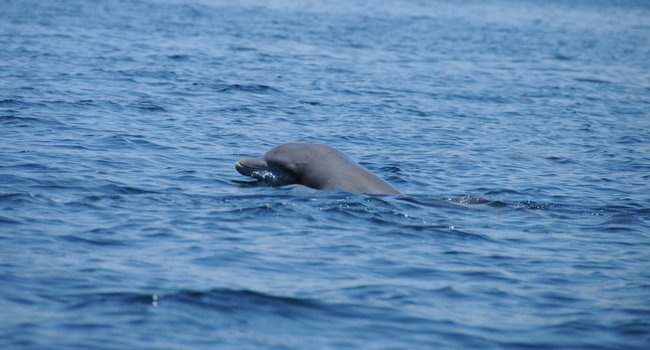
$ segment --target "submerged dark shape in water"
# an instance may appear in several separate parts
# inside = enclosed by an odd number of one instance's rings
[[[342,191],[389,195],[401,195],[399,191],[383,180],[352,160],[341,152],[327,145],[289,143],[280,145],[270,150],[262,158],[241,158],[235,165],[238,172],[274,186],[280,186],[292,184],[301,184],[312,188],[324,190],[342,190]]]

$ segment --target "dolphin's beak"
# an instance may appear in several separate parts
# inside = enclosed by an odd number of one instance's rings
[[[252,176],[253,172],[255,171],[268,170],[268,165],[266,161],[262,158],[242,158],[235,163],[235,167],[237,171],[241,174],[245,176]]]

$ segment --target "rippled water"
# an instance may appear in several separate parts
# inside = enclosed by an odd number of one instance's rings
[[[245,349],[648,348],[650,342],[650,5],[633,1],[339,1],[322,4],[317,1],[53,1],[2,0],[0,4],[0,342],[2,348],[158,349],[217,348]],[[397,197],[318,191],[299,186],[276,188],[252,184],[233,169],[237,158],[259,155],[277,144],[292,141],[326,143],[341,150],[405,193]]]

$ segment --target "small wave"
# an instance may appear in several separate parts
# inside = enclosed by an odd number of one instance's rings
[[[307,299],[279,296],[244,289],[240,290],[220,288],[216,288],[205,291],[188,289],[168,292],[154,292],[150,293],[134,292],[111,292],[72,294],[67,296],[59,296],[59,301],[66,303],[69,309],[93,308],[101,305],[112,304],[148,307],[173,308],[180,307],[184,309],[188,307],[196,307],[202,310],[213,310],[230,314],[237,313],[251,313],[258,315],[266,311],[280,316],[292,318],[298,315],[303,315],[309,317],[311,311],[321,309],[321,305],[317,302]]]
[[[124,243],[124,241],[116,239],[110,239],[103,237],[91,237],[87,235],[66,235],[61,237],[64,240],[71,243],[77,243],[86,244],[94,246],[125,246],[128,245]],[[106,233],[111,234],[110,231]]]
[[[574,59],[574,57],[558,53],[557,53],[553,55],[553,58],[564,61],[569,61]]]
[[[603,225],[637,225],[641,224],[641,223],[637,217],[631,213],[619,213],[612,215],[608,220],[603,223]]]
[[[258,50],[256,48],[240,46],[230,45],[229,49],[233,51],[245,52],[256,51]]]
[[[639,232],[641,228],[647,227],[646,223],[644,222],[643,215],[634,211],[619,213],[608,214],[605,221],[592,225],[591,228],[600,231],[614,233]]]
[[[506,202],[498,200],[495,200],[490,202],[486,204],[491,207],[498,208],[502,208],[507,207],[510,205]]]
[[[398,174],[402,172],[402,169],[396,166],[384,166],[377,169],[381,172],[384,173]]]
[[[20,224],[23,222],[4,216],[0,215],[0,224],[9,224],[11,225]]]
[[[26,122],[40,121],[39,120],[39,119],[31,117],[22,117],[14,115],[0,115],[0,123],[7,124],[22,124]]]
[[[24,102],[16,99],[0,99],[0,106],[19,106],[24,104]]]
[[[322,103],[318,101],[313,101],[301,100],[297,103],[304,104],[313,106],[317,106],[322,105]]]
[[[54,204],[50,199],[42,195],[37,194],[23,193],[6,193],[4,194],[0,194],[0,203],[1,203],[10,207],[16,207],[24,205],[27,205],[39,202],[48,205]]]
[[[133,292],[100,292],[96,293],[91,293],[73,294],[59,298],[61,302],[68,304],[68,309],[71,310],[91,307],[103,304],[115,304],[138,305],[148,306],[153,305],[158,298],[157,294],[149,294]]]
[[[6,201],[10,203],[15,201],[16,200],[21,200],[24,195],[25,197],[25,194],[21,193],[0,193],[0,202],[4,202]]]
[[[123,77],[136,78],[157,79],[161,79],[174,81],[178,80],[178,76],[175,72],[168,70],[157,70],[135,69],[128,70],[122,70],[117,72]]]
[[[121,134],[116,134],[110,136],[104,137],[98,140],[99,143],[103,143],[108,145],[112,147],[119,146],[127,146],[127,147],[135,145],[139,146],[145,149],[166,150],[173,149],[173,147],[163,145],[159,144],[147,139],[143,135]]]
[[[296,308],[319,308],[319,304],[314,301],[307,299],[279,296],[244,289],[240,290],[228,289],[212,289],[207,291],[189,290],[180,291],[170,294],[163,294],[160,298],[161,304],[167,301],[173,301],[198,305],[232,312],[237,310],[258,312],[260,307],[272,309],[279,313],[285,314],[290,312]]]
[[[491,197],[502,195],[521,195],[522,193],[518,191],[510,189],[504,189],[506,188],[502,189],[493,189],[487,190],[484,194],[484,196],[493,196]]]
[[[268,85],[260,84],[240,84],[236,83],[232,84],[222,83],[216,83],[210,85],[212,89],[218,92],[243,92],[264,94],[265,93],[279,92],[279,90],[275,88]]]
[[[242,187],[267,187],[268,185],[261,181],[257,180],[249,180],[251,181],[245,180],[238,180],[234,179],[230,181]]]
[[[574,78],[575,81],[582,82],[592,83],[599,84],[609,84],[612,82],[595,78]]]
[[[185,61],[189,59],[190,57],[189,55],[185,54],[174,54],[172,55],[168,55],[167,58],[177,61]]]
[[[550,156],[552,157],[546,157],[545,159],[549,160],[558,164],[574,164],[577,162],[573,160],[568,158],[562,157]]]
[[[141,100],[131,104],[131,106],[136,108],[142,111],[149,112],[168,112],[168,110],[164,107],[152,101],[146,100]]]
[[[149,190],[144,189],[132,186],[113,184],[108,185],[101,186],[102,192],[108,193],[112,195],[116,193],[118,194],[131,195],[147,194],[158,193],[157,191]]]

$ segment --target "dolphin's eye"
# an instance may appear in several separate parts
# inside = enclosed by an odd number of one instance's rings
[[[292,168],[283,163],[271,160],[267,162],[269,167],[273,172],[289,174],[293,174],[294,172]]]

